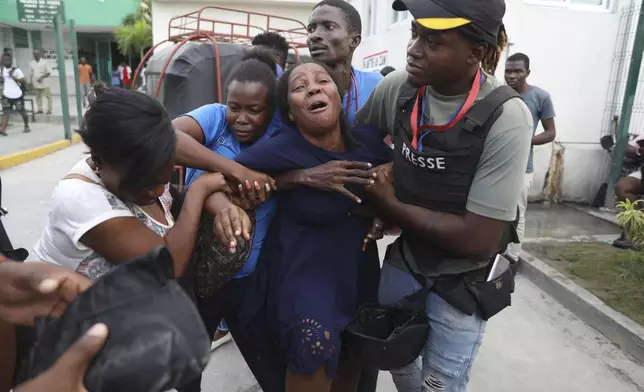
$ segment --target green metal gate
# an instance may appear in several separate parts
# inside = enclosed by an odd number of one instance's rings
[[[96,74],[97,80],[104,82],[109,86],[111,83],[112,67],[111,46],[109,40],[98,40],[95,42],[96,60]]]

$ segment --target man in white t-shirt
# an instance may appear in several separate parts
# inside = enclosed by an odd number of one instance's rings
[[[28,117],[24,105],[24,99],[25,77],[22,71],[18,68],[12,65],[12,56],[8,53],[2,54],[2,68],[0,69],[2,77],[2,96],[1,100],[3,112],[2,123],[0,131],[0,135],[5,136],[7,135],[6,131],[8,123],[10,111],[13,110],[21,114],[24,122],[24,133],[30,132],[28,121]]]

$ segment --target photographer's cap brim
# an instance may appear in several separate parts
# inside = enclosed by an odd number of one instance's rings
[[[440,5],[430,0],[395,0],[392,6],[395,11],[409,11],[417,23],[426,28],[433,30],[448,30],[460,27],[472,23],[472,21],[455,15],[444,8]]]

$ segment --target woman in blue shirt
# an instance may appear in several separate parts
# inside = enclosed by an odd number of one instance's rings
[[[186,186],[190,186],[204,171],[192,168],[197,167],[208,168],[212,171],[220,172],[233,181],[237,179],[231,169],[235,157],[250,146],[267,139],[277,130],[271,125],[275,104],[273,96],[276,86],[275,61],[269,52],[259,49],[252,49],[230,74],[227,87],[226,105],[216,103],[203,106],[172,121],[178,135],[177,156],[177,163],[190,168],[186,173]],[[254,222],[255,230],[250,253],[242,269],[221,290],[211,297],[198,299],[198,306],[209,333],[213,336],[222,318],[226,317],[232,332],[235,336],[235,312],[244,292],[244,281],[255,269],[260,250],[270,222],[275,212],[276,204],[275,200],[267,200],[258,207]],[[201,391],[200,378],[180,389],[180,392]],[[272,189],[261,188],[261,200],[266,200]],[[252,186],[259,185],[257,180],[242,181]],[[204,164],[203,160],[219,165],[219,167]],[[268,184],[273,180],[263,176]]]

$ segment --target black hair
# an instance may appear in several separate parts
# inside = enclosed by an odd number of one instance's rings
[[[263,84],[267,88],[269,100],[269,108],[272,114],[275,107],[275,103],[274,92],[276,91],[277,83],[276,61],[269,49],[259,46],[253,48],[242,57],[242,61],[235,66],[229,75],[226,86],[228,87],[233,81],[244,82],[255,82]]]
[[[383,77],[386,76],[390,73],[396,70],[395,69],[395,68],[391,66],[386,66],[382,68],[380,72]]]
[[[288,56],[289,49],[289,45],[284,37],[278,33],[274,32],[267,32],[256,35],[251,42],[253,46],[257,46],[264,47],[271,49],[280,59],[280,67],[285,68]]]
[[[346,1],[342,0],[323,0],[317,3],[313,9],[314,10],[319,7],[325,5],[338,8],[342,11],[343,17],[347,23],[349,32],[360,35],[362,34],[362,24],[360,15],[356,8]]]
[[[289,118],[290,110],[288,100],[290,77],[293,71],[302,65],[307,64],[317,64],[326,70],[337,87],[341,100],[344,95],[344,90],[336,73],[329,67],[325,64],[317,61],[305,59],[289,68],[282,76],[279,80],[276,91],[276,97],[277,105],[284,123],[293,127],[297,125]],[[340,126],[341,132],[345,140],[346,146],[353,146],[358,144],[352,135],[348,125],[344,110],[341,110],[340,117]]]
[[[522,53],[515,53],[508,57],[507,61],[521,61],[524,63],[526,71],[530,71],[530,60],[528,56],[526,54]]]
[[[157,184],[160,173],[172,162],[176,149],[176,135],[170,119],[160,102],[143,93],[119,88],[106,88],[104,84],[95,84],[92,91],[96,97],[84,116],[79,133],[96,163],[103,161],[121,170],[124,176],[119,189],[136,192]]]
[[[3,50],[3,54],[7,54],[12,51],[12,49],[8,47],[4,47]]]
[[[480,31],[476,26],[470,23],[458,29],[465,39],[475,44],[487,44],[487,50],[481,61],[481,66],[484,71],[490,74],[494,74],[498,65],[499,60],[507,44],[507,34],[503,23],[500,27],[497,36],[493,39]]]

